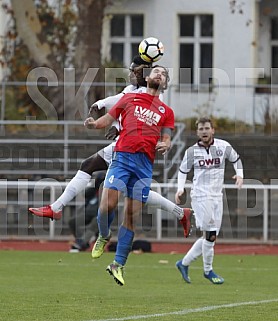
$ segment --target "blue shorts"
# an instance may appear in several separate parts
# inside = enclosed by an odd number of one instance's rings
[[[121,191],[125,196],[139,201],[143,203],[147,201],[150,189],[152,178],[153,165],[145,153],[114,152],[112,161],[108,169],[104,183],[104,187],[107,188]]]

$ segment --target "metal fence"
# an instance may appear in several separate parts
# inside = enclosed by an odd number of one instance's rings
[[[99,138],[99,131],[87,130],[84,126],[82,121],[33,121],[35,120],[17,121],[5,120],[0,122],[2,130],[2,137],[0,137],[0,174],[13,176],[16,178],[28,175],[33,175],[47,177],[62,176],[66,178],[75,174],[82,160],[95,153],[112,142],[108,140]],[[186,125],[182,123],[175,123],[175,132],[172,141],[169,162],[165,157],[155,159],[155,165],[162,170],[160,174],[166,182],[172,169],[171,177],[176,177],[178,165],[182,159],[186,142],[182,135]],[[23,127],[23,130],[15,134],[8,132],[8,126],[12,126]],[[48,127],[45,132],[36,129],[44,126]]]
[[[0,239],[35,239],[58,240],[68,240],[72,238],[68,226],[69,219],[84,209],[84,193],[80,195],[64,209],[62,219],[58,221],[53,221],[32,216],[28,211],[28,207],[39,206],[50,204],[61,194],[67,183],[44,179],[36,182],[25,180],[12,181],[0,180]],[[237,190],[235,185],[224,185],[223,196],[224,211],[222,227],[219,239],[235,242],[251,242],[256,241],[266,243],[278,242],[278,207],[277,203],[278,193],[278,184],[277,180],[268,185],[252,180],[245,180],[242,190]],[[161,210],[160,208],[146,207],[143,212],[136,228],[136,234],[147,239],[161,241],[181,240],[183,236],[182,228],[174,216]],[[173,183],[165,184],[152,183],[152,188],[159,193],[163,190],[168,191],[165,195],[168,199],[173,200],[177,185]],[[112,234],[116,237],[118,227],[122,219],[122,202],[120,201],[118,209],[118,214],[112,226]],[[192,235],[193,239],[198,233],[193,226]],[[190,201],[188,197],[184,207],[190,206]],[[192,184],[186,184],[187,193]]]

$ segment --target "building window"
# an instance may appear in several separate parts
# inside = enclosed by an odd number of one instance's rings
[[[185,84],[192,84],[196,85],[203,84],[207,84],[211,83],[213,63],[213,15],[192,15],[188,14],[179,16],[179,47],[180,79],[180,83]]]
[[[271,63],[272,71],[271,80],[272,84],[278,84],[278,17],[272,17],[271,20]]]
[[[117,14],[112,17],[110,25],[110,60],[125,67],[129,66],[131,62],[133,57],[138,53],[138,46],[140,42],[143,38],[143,28],[144,22],[143,15],[123,15]]]

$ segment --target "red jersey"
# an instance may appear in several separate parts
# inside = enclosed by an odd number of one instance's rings
[[[153,163],[155,156],[155,148],[157,143],[161,136],[161,132],[162,128],[167,128],[174,129],[174,114],[172,109],[161,101],[158,97],[145,93],[136,94],[132,93],[124,95],[111,109],[109,113],[113,118],[118,119],[121,115],[121,123],[122,127],[119,138],[117,142],[114,150],[117,151],[133,153],[141,152],[146,154]]]

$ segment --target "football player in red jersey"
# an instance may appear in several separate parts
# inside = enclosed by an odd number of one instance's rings
[[[63,193],[56,201],[49,205],[37,208],[29,208],[29,211],[34,215],[41,217],[49,217],[47,218],[58,220],[62,218],[62,210],[76,195],[86,188],[91,179],[92,174],[97,171],[106,170],[111,162],[113,150],[116,142],[112,142],[112,143],[86,159],[82,162],[80,168],[67,186]],[[90,111],[94,108],[101,109],[105,107],[109,110],[124,96],[129,93],[142,93],[146,92],[146,82],[143,73],[142,67],[147,67],[146,63],[138,56],[135,56],[130,66],[130,79],[131,85],[128,86],[119,94],[100,100],[92,105]],[[172,202],[154,191],[150,191],[149,196],[147,199],[147,204],[153,206],[158,206],[162,209],[177,217],[180,223],[183,227],[185,237],[189,236],[191,226],[190,219],[192,212],[191,208],[182,208],[176,205]],[[78,242],[80,251],[88,249],[88,244],[81,238]],[[109,214],[109,224],[111,224],[113,220],[113,215]],[[113,128],[118,123],[117,121],[113,123]],[[162,94],[160,94],[158,98],[162,99]],[[110,139],[114,139],[113,135],[108,138]],[[93,237],[96,233],[91,233]],[[119,129],[119,125],[117,125],[117,129]],[[74,246],[77,245],[77,240]]]
[[[124,215],[124,219],[122,224],[119,229],[117,249],[113,263],[107,266],[107,270],[114,278],[119,285],[124,285],[123,272],[123,267],[126,263],[131,248],[134,235],[134,224],[136,216],[140,213],[143,205],[147,200],[150,188],[152,176],[153,163],[156,151],[164,154],[169,150],[171,143],[171,133],[174,128],[174,115],[173,110],[159,99],[160,92],[166,88],[169,80],[168,70],[161,66],[155,66],[149,70],[149,74],[146,78],[147,84],[147,92],[138,94],[126,94],[107,114],[96,120],[89,118],[84,122],[86,127],[99,129],[109,126],[116,119],[121,118],[121,129],[119,138],[115,147],[112,162],[108,169],[104,184],[103,192],[98,214],[99,236],[94,246],[92,253],[92,258],[97,258],[101,256],[107,243],[111,237],[111,233],[108,226],[109,217],[109,213],[113,212],[118,203],[119,195],[122,192],[125,198]]]

